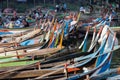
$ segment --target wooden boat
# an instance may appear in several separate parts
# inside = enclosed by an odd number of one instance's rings
[[[58,70],[54,69],[46,69],[34,70],[30,70],[18,71],[14,72],[15,75],[12,74],[14,73],[4,74],[3,73],[0,77],[0,79],[8,79],[9,78],[16,79],[20,78],[18,79],[22,78],[20,79],[25,78],[31,78],[40,76],[43,78],[41,78],[40,77],[35,79],[45,79],[58,78],[56,77],[58,76],[51,76],[50,78],[50,76],[46,78],[45,77],[45,73],[47,77],[47,75],[54,75],[58,74],[63,73],[63,75],[61,76],[60,77],[66,77],[66,78],[63,79],[66,79],[68,77],[65,76],[64,73],[64,68],[60,69],[56,69]],[[68,69],[73,71],[68,71],[70,72],[74,71],[73,72],[76,70],[78,70],[78,68],[75,69],[74,67],[73,70],[71,69],[73,68],[70,69]],[[39,67],[35,68],[37,69]],[[8,69],[7,67],[6,71]],[[107,51],[110,52],[112,51]],[[62,64],[63,64],[63,63],[62,62]],[[42,65],[41,64],[41,66],[42,66]],[[31,65],[31,67],[32,67],[32,66]],[[4,71],[4,68],[3,69]],[[28,75],[28,73],[29,73],[29,74]],[[39,74],[38,75],[38,73],[39,73]],[[46,74],[47,73],[49,74]],[[25,76],[25,74],[26,74],[26,75]],[[33,74],[34,74],[34,75],[33,76]],[[59,76],[58,77],[59,78]]]
[[[42,77],[46,77],[44,76],[40,77],[34,79],[41,79]],[[78,77],[70,79],[71,80],[79,78],[80,77]],[[88,60],[90,60],[89,58]],[[76,67],[78,67],[77,65]],[[77,70],[79,70],[78,68]],[[87,63],[88,63],[88,62],[87,61]],[[80,67],[80,66],[79,65],[79,67]],[[68,68],[69,68],[69,67],[68,66]],[[48,75],[47,74],[47,76],[48,76]]]
[[[5,47],[6,45],[8,48],[0,48],[2,50],[0,52],[3,53],[1,52],[6,53],[9,51],[14,51],[18,50],[16,51],[23,49],[30,49],[31,47],[31,49],[35,47],[38,47],[39,49],[45,47],[45,46],[49,41],[49,34],[50,36],[49,31],[48,33],[41,35],[39,36],[41,37],[37,37],[31,40],[28,40],[20,43],[19,44],[23,46],[14,47],[15,46],[17,46],[15,45],[19,43],[5,43],[1,44],[1,45]],[[36,43],[36,39],[38,39],[37,41]],[[39,44],[38,42],[39,39]],[[31,42],[32,40],[32,44]],[[13,47],[11,47],[12,45]],[[39,47],[40,45],[41,47]],[[45,40],[45,41],[44,42],[44,40]],[[42,46],[42,45],[43,45],[44,46]],[[10,47],[8,47],[8,46],[9,46]],[[18,53],[19,53],[19,52],[18,51]]]
[[[22,36],[15,39],[16,42],[21,42],[34,37],[37,35],[39,35],[41,31],[40,29],[37,29],[27,34]]]
[[[75,59],[72,61],[77,62],[78,62],[82,60],[86,60],[87,61],[83,62],[81,64],[81,62],[78,64],[79,63],[75,63],[71,66],[73,67],[79,67],[85,65],[85,64],[90,62],[91,60],[92,62],[93,57],[94,57],[99,53],[97,52],[101,52],[99,51],[105,46],[103,45],[107,42],[105,42],[99,47],[101,48],[97,49],[99,50],[93,53],[89,54],[90,53],[89,51],[87,55],[87,53],[82,54],[81,53],[82,57],[73,58]],[[48,63],[50,61],[49,59]],[[73,53],[72,55],[74,55]],[[65,59],[67,59],[66,57]],[[87,60],[85,59],[89,59]],[[77,66],[75,65],[77,64]],[[80,55],[80,54],[79,53],[79,55]],[[84,57],[83,58],[83,56],[84,56]],[[92,57],[92,58],[91,59],[91,57]],[[60,60],[60,59],[59,58],[59,60]]]
[[[0,46],[1,50],[3,47],[7,49],[8,48],[9,49],[11,47],[15,47],[15,48],[28,46],[31,45],[31,46],[34,45],[39,44],[46,41],[43,41],[44,37],[44,34],[41,35],[36,37],[32,39],[29,39],[19,43],[19,42],[14,43],[16,42],[5,43],[1,43]]]
[[[1,48],[1,52],[0,50],[1,54],[2,52],[5,53],[3,52],[7,53],[9,51],[16,51],[17,49],[17,53],[19,53],[18,50],[25,49],[32,47],[32,45],[27,46],[23,47],[25,46],[21,47],[13,48],[8,48],[4,49],[6,48]],[[43,40],[46,40],[45,44],[47,44],[49,41],[49,34],[50,36],[49,32],[45,35],[43,35],[40,45],[38,44],[35,45],[39,46],[44,43],[41,43],[45,41]],[[61,37],[60,44],[59,42],[60,45],[59,45],[62,49],[61,45],[62,46],[62,38],[64,37]],[[34,44],[33,47],[35,47]],[[44,47],[39,47],[42,48]],[[60,35],[62,36],[64,35]],[[44,44],[43,46],[45,46]],[[15,53],[15,55],[16,55],[16,54]]]
[[[42,76],[34,79],[41,79],[42,78],[43,79],[44,77],[55,74],[58,72],[62,71],[62,74],[64,69],[64,68],[58,68],[56,72],[56,68],[51,69],[54,71],[50,71],[50,73],[45,74]],[[10,74],[11,73],[12,74],[11,72],[16,71],[16,70],[21,70],[22,69],[28,68],[28,66],[19,67],[20,68],[12,69],[13,70],[5,71],[6,72],[0,73],[0,74],[9,75],[5,73],[9,73]],[[77,68],[77,70],[81,70],[83,68],[81,64],[81,69],[79,65],[79,68]],[[90,61],[90,59],[87,59],[85,61]],[[68,66],[68,69],[72,67],[69,67],[69,66],[72,66],[70,65]],[[84,62],[83,66],[87,62]],[[33,64],[32,65],[29,65],[29,67],[34,65]],[[63,66],[63,63],[62,63],[62,66]],[[73,72],[76,70],[73,70]],[[53,70],[53,69],[55,69],[55,70]],[[90,57],[87,57],[90,58]],[[94,58],[94,57],[92,56]],[[68,71],[69,72],[69,70]],[[78,67],[78,66],[77,66]],[[73,67],[74,68],[74,67]],[[80,69],[79,68],[80,68]],[[10,72],[10,73],[9,72]],[[35,77],[35,76],[34,77]]]
[[[120,27],[119,26],[117,27],[111,27],[109,28],[115,32],[117,32],[117,37],[119,37],[120,33]],[[78,30],[80,30],[80,32],[84,34],[87,28],[82,28],[82,27]],[[95,28],[90,28],[90,34],[92,34],[92,33],[94,29]],[[98,28],[97,31],[99,30]]]
[[[16,42],[16,44],[24,41],[35,37],[41,34],[40,31],[42,30],[38,29],[36,30],[31,32],[21,36],[22,37],[18,37],[14,40],[7,40],[8,43],[0,43],[0,45],[4,46],[5,45],[15,44]],[[11,38],[12,38],[12,37],[11,36]]]
[[[15,51],[15,55],[13,55],[13,52],[11,56],[5,56],[5,57],[1,57],[2,60],[1,61],[3,60],[3,62],[2,63],[5,63],[5,62],[12,62],[12,61],[14,62],[17,61],[17,63],[20,63],[18,62],[18,59],[20,59],[21,57],[30,56],[32,57],[32,56],[39,56],[39,57],[41,56],[44,57],[48,55],[52,54],[58,51],[61,50],[62,47],[58,47],[58,48],[47,48],[47,49],[36,50],[36,51],[34,50],[34,52],[27,52],[27,53],[23,54],[24,52],[19,53],[18,51]],[[23,61],[22,63],[25,63],[30,61]],[[20,64],[17,65],[16,63],[16,66],[20,65]],[[27,59],[30,59],[30,58],[27,58]],[[32,61],[32,62],[35,62],[35,61]],[[24,60],[25,58],[22,59]],[[6,59],[8,59],[7,61]],[[6,63],[5,65],[7,65]],[[16,60],[15,57],[16,57]],[[10,63],[7,63],[10,64]],[[4,62],[4,61],[6,61]],[[3,64],[2,65],[3,66]],[[61,43],[60,43],[61,44]],[[13,58],[13,59],[12,59]],[[21,63],[21,62],[20,62]],[[12,63],[11,63],[12,64]]]
[[[14,55],[14,57],[12,55],[10,58],[10,60],[8,62],[6,59],[9,59],[9,57],[3,58],[2,57],[1,60],[2,62],[2,59],[4,60],[5,59],[6,61],[7,62],[3,62],[0,63],[2,67],[4,64],[6,65],[9,64],[17,63],[19,64],[12,65],[12,68],[10,69],[18,68],[16,67],[20,65],[19,62],[20,60],[20,63],[25,63],[23,64],[24,66],[28,64],[24,64],[28,61],[29,63],[29,61],[34,62],[34,60],[36,60],[36,58],[37,58],[39,64],[40,61],[40,63],[45,61],[52,57],[53,58],[52,54],[53,55],[57,54],[55,53],[59,54],[61,53],[62,54],[68,54],[74,52],[76,52],[76,50],[74,49],[68,51],[68,49],[59,50],[58,52],[56,49],[56,53],[55,50],[54,53],[52,53],[53,51],[55,49],[53,47],[52,51],[51,49],[52,52],[51,52],[47,52],[51,50],[49,50],[48,48],[46,55],[44,52],[44,54],[40,53],[37,54],[39,55],[35,54],[32,54],[34,55],[32,58],[32,55],[29,54],[28,58],[27,56],[25,57],[24,58],[25,54],[22,59],[22,56],[19,57],[21,58],[17,58],[16,56],[16,59]],[[47,64],[41,65],[41,68],[50,67],[58,65],[60,63],[64,63],[64,60],[63,62],[59,62]],[[5,68],[4,66],[4,70],[1,66],[0,71],[3,71],[7,69],[8,71],[10,67],[11,66],[7,66]],[[34,56],[42,56],[40,57],[36,57],[35,59]],[[29,69],[32,69],[33,67],[29,67]],[[56,55],[57,58],[59,55]],[[13,60],[11,60],[12,57],[13,57]],[[34,66],[35,69],[37,67],[35,66]],[[51,57],[48,57],[49,56]]]
[[[47,48],[47,49],[36,50],[37,51],[31,52],[32,53],[20,54],[17,52],[17,55],[16,54],[11,56],[5,56],[5,57],[1,57],[1,59],[7,59],[8,58],[16,57],[17,58],[18,56],[21,57],[21,56],[33,56],[34,55],[34,56],[42,56],[45,57],[45,55],[47,56],[47,55],[50,55],[51,53],[54,53],[60,50],[63,47],[61,47],[60,48],[58,47],[58,48]],[[62,44],[62,42],[60,41],[60,44]],[[11,61],[15,61],[15,60],[11,60]],[[62,39],[61,39],[62,40]],[[62,46],[62,45],[61,45]],[[1,61],[2,61],[2,60]],[[4,60],[3,60],[4,61]]]
[[[60,41],[60,44],[63,43]],[[37,54],[34,54],[34,55],[37,55]],[[14,56],[11,56],[11,57],[14,57]],[[64,54],[65,52],[63,52]],[[6,58],[8,58],[7,56]],[[61,39],[62,39],[62,36]],[[75,51],[75,48],[74,51]],[[43,50],[40,50],[43,51]],[[54,49],[52,51],[54,50]],[[49,52],[47,51],[47,52]],[[45,52],[44,53],[45,54]],[[29,55],[31,55],[29,54]],[[63,35],[62,35],[63,36]],[[48,50],[48,49],[47,49]],[[68,51],[67,51],[68,52]],[[70,52],[70,51],[69,51]],[[36,53],[36,52],[35,53]],[[10,56],[9,56],[10,57]]]
[[[115,76],[120,75],[120,67],[113,69],[111,69],[103,73],[99,74],[95,76],[90,77],[90,80],[94,80],[99,79],[97,80],[106,79],[110,77],[116,78],[115,77]],[[119,79],[119,78],[118,77],[118,79]]]
[[[21,52],[19,53],[19,51],[16,49],[16,51],[14,53],[13,52],[11,56],[5,56],[5,57],[2,56],[1,59],[5,59],[5,58],[18,57],[19,56],[20,57],[20,56],[33,56],[34,55],[35,56],[39,55],[39,56],[43,56],[48,54],[50,55],[50,53],[54,53],[60,50],[62,47],[61,46],[62,46],[62,38],[61,38],[58,48],[47,48],[47,49],[36,50],[36,51],[34,50],[34,52],[31,52],[29,53],[28,51],[27,53]],[[48,36],[46,36],[46,40]],[[63,36],[63,35],[60,35]],[[7,54],[7,52],[6,53]],[[23,50],[22,51],[23,51]],[[15,54],[14,53],[15,53]],[[23,53],[24,53],[24,54]],[[9,55],[9,54],[8,55]],[[13,55],[14,54],[14,55]]]
[[[72,50],[72,52],[75,51],[75,49],[74,50]],[[11,56],[11,57],[15,57],[15,56]],[[64,51],[63,53],[65,53]],[[8,58],[7,56],[6,58]],[[68,49],[67,52],[68,52]],[[69,52],[70,53],[70,51]],[[22,56],[20,55],[20,56]],[[61,43],[61,42],[60,42]],[[35,54],[34,54],[35,55]],[[60,56],[60,55],[59,56]],[[10,56],[9,56],[10,57]]]
[[[87,75],[92,76],[99,74],[107,70],[109,67],[108,65],[110,65],[110,62],[108,62],[112,60],[110,60],[111,58],[111,54],[112,56],[111,52],[109,54],[108,52],[104,58],[103,60],[102,58],[102,62],[96,67],[87,72],[81,74],[75,75],[74,76],[67,79],[67,80],[71,80],[82,79]],[[113,49],[115,38],[115,36],[113,40],[113,41],[111,45],[112,45],[111,48],[112,49]],[[104,56],[104,55],[105,54],[101,55]],[[101,56],[100,55],[100,57],[101,57]],[[105,67],[106,66],[108,67]]]
[[[21,29],[21,30],[15,29],[16,30],[2,29],[2,30],[0,30],[0,32],[2,32],[3,33],[3,35],[1,35],[3,38],[11,37],[12,36],[12,37],[18,37],[20,36],[23,35],[31,31],[31,30],[33,30],[33,29]],[[8,32],[12,34],[5,34],[5,32]],[[5,34],[5,35],[4,34]]]
[[[25,76],[30,78],[30,77],[42,76],[43,74],[40,74],[38,75],[38,74],[32,75],[33,74],[38,72],[40,72],[40,70],[31,70],[31,74],[27,75],[22,74],[23,72],[26,73],[30,71],[22,71],[22,72],[17,72],[17,75],[13,75],[13,77],[12,78],[25,78]],[[63,73],[64,69],[59,69],[59,72],[55,72],[56,71],[56,69],[54,70],[53,69],[41,69],[41,72],[43,72],[43,71],[49,71],[49,70],[53,70],[49,72],[52,72],[52,76],[54,74],[60,73],[61,70],[61,73]],[[6,77],[6,79],[9,78],[9,76],[8,77]],[[53,73],[53,71],[56,73]],[[8,74],[5,74],[3,76]],[[66,77],[63,75],[63,77]],[[22,76],[20,76],[21,74]],[[49,79],[49,77],[47,77]],[[31,75],[31,76],[28,76]],[[16,77],[19,76],[19,77]],[[70,70],[70,69],[69,69]],[[75,69],[74,69],[75,70]],[[58,70],[57,70],[58,71]],[[12,74],[12,73],[11,74]],[[45,73],[44,73],[45,74]],[[23,75],[24,75],[24,76]],[[10,76],[11,77],[11,76]],[[44,78],[43,79],[44,79]]]
[[[1,56],[1,59],[5,59],[14,57],[19,58],[17,57],[21,58],[20,57],[30,56],[34,56],[32,57],[37,56],[41,57],[39,56],[44,57],[45,57],[46,54],[46,56],[49,55],[54,54],[56,52],[62,49],[60,48],[48,48],[46,49],[36,50],[25,53],[23,51],[23,54],[21,50],[21,53],[16,53],[16,51],[14,55],[12,54],[13,55],[3,56],[5,57]],[[51,51],[51,52],[50,53],[50,51]],[[14,61],[14,58],[13,59]]]

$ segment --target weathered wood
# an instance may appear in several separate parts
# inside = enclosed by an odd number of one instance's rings
[[[109,27],[115,32],[117,32],[117,35],[119,35],[120,35],[120,27]],[[80,32],[85,34],[87,28],[80,28],[80,30],[79,28]],[[93,30],[95,29],[91,28],[90,27],[89,33],[92,34],[93,34]],[[97,29],[97,33],[98,31],[100,29]],[[119,37],[119,36],[116,36],[118,37]]]
[[[14,34],[10,34],[2,35],[3,38],[8,38],[15,37],[19,37],[28,33],[32,31],[34,29],[30,28],[32,29],[23,29],[25,30],[21,29],[19,29],[15,30],[17,29],[11,30],[7,30],[13,32],[17,31],[21,31],[19,32]]]
[[[24,49],[30,49],[36,47],[41,46],[45,43],[43,42],[41,43],[34,44],[32,45],[24,46],[14,47],[16,48],[12,47],[4,48],[5,47],[1,48],[0,49],[0,53],[2,53],[6,52],[19,50]]]
[[[29,78],[34,77],[41,76],[47,73],[49,73],[54,71],[56,72],[52,74],[56,74],[63,73],[63,70],[62,69],[58,71],[54,70],[48,70],[50,69],[46,70],[48,69],[44,70],[40,69],[42,70],[33,70],[18,72],[20,71],[13,73],[12,72],[8,74],[0,75],[0,79],[6,79],[19,78]]]
[[[90,80],[98,80],[105,79],[112,76],[119,75],[120,75],[120,67],[119,67],[115,69],[110,69],[110,70],[103,73],[99,74],[95,76],[90,77]]]
[[[20,43],[19,42],[15,42],[14,40],[10,41],[6,42],[8,43],[0,43],[0,47],[5,47],[9,48],[9,47],[18,45],[17,49],[18,48],[23,46],[19,46]],[[43,38],[44,34],[40,34],[40,35],[32,39],[34,40],[38,40],[44,38],[44,36]],[[36,44],[38,43],[35,43],[32,45]],[[11,38],[12,38],[12,37],[11,36]],[[14,38],[15,38],[15,37],[14,36]],[[7,40],[7,39],[6,38],[6,40]],[[29,46],[29,45],[28,44],[28,46]]]
[[[51,75],[60,73],[62,71],[63,74],[64,70],[65,69],[60,68],[62,69],[60,69],[53,71],[50,72],[40,76],[41,77],[34,78],[36,79],[40,79],[44,77],[49,76]]]
[[[55,68],[53,67],[65,66],[63,65],[67,62],[65,61],[61,62],[52,63],[48,64],[40,65],[40,68],[44,69],[42,68],[48,68],[52,67]],[[2,72],[7,71],[12,69],[22,67],[20,66],[10,66],[8,67],[9,66],[0,68],[0,72]],[[34,69],[37,69],[37,66],[34,66],[26,69],[32,69],[30,70]],[[36,63],[36,65],[37,65],[37,64]]]
[[[37,29],[27,34],[22,36],[15,39],[15,42],[21,42],[34,37],[39,34],[40,34],[41,30],[42,29]]]
[[[53,54],[62,49],[60,48],[44,48],[46,49],[36,50],[25,53],[23,51],[23,54],[21,50],[20,53],[18,50],[18,55],[16,55],[16,52],[11,55],[12,56],[7,56],[1,57],[1,59],[13,57],[19,57],[32,56],[43,56],[47,55],[45,56]]]
[[[69,48],[65,48],[59,52],[56,53],[51,55],[52,56],[46,57],[46,60],[48,60],[62,56],[68,55],[69,54],[74,53],[80,50],[78,48],[74,48],[68,49]]]

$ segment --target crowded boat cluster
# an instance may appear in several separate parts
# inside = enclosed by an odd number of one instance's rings
[[[108,71],[109,71],[112,58],[112,55],[114,51],[120,48],[120,45],[118,45],[118,39],[116,36],[116,32],[113,31],[110,26],[112,21],[115,17],[116,16],[115,11],[110,9],[101,16],[95,18],[89,19],[85,19],[89,21],[87,21],[81,20],[81,16],[82,16],[86,15],[79,11],[77,12],[73,11],[55,12],[57,11],[53,10],[38,8],[34,10],[30,10],[27,15],[18,15],[15,10],[12,15],[5,14],[1,16],[0,21],[0,29],[1,27],[0,34],[0,79],[29,79],[46,80],[50,79],[52,80],[56,79],[61,80],[93,80],[106,79],[112,75],[109,73],[104,73]],[[114,76],[119,74],[120,73],[119,69],[115,69],[114,72]],[[90,31],[92,31],[92,34],[90,35]]]

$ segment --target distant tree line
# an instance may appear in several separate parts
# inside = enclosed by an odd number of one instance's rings
[[[77,6],[79,7],[85,5],[91,4],[102,3],[102,1],[106,1],[111,2],[120,1],[118,0],[26,0],[26,2],[19,2],[16,0],[0,0],[0,9],[4,9],[9,7],[10,8],[19,9],[19,11],[23,11],[27,9],[32,8],[39,5],[42,6],[46,5],[47,6],[53,6],[53,8],[56,4],[60,4],[67,3],[65,4],[70,4],[73,6],[70,8]]]

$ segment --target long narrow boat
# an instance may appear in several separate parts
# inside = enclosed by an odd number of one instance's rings
[[[0,35],[4,38],[8,38],[12,36],[13,37],[18,37],[27,33],[33,30],[34,29],[23,29],[19,30],[19,29],[12,30],[6,29],[8,30],[4,29],[0,31],[3,33],[3,35]],[[6,34],[4,35],[4,32],[10,32],[12,34]]]
[[[55,70],[54,70],[49,73],[42,76],[40,78],[44,78],[46,76],[51,75],[55,73],[55,74],[60,71],[62,71],[64,70],[64,68],[60,69],[62,68],[59,69],[59,67],[57,71],[55,71],[56,69],[55,67]],[[20,70],[22,68],[22,69],[26,67],[25,66],[23,67],[22,67],[14,69],[10,70],[11,71],[0,73],[2,74],[9,75],[4,73],[8,73],[11,72],[15,70],[16,72],[16,70]],[[39,79],[39,76],[38,78],[35,79]],[[28,68],[27,65],[26,68]],[[33,66],[32,64],[31,66]],[[88,58],[88,60],[89,60],[89,59]],[[29,66],[30,66],[30,65],[29,64]],[[69,67],[68,66],[68,68],[69,68]],[[63,73],[64,72],[62,72],[62,73]],[[35,77],[35,76],[34,75],[34,77]]]
[[[37,55],[41,56],[45,56],[46,54],[46,56],[52,54],[50,53],[54,53],[60,50],[62,47],[61,48],[62,44],[61,46],[62,42],[61,43],[62,39],[61,37],[60,46],[57,47],[59,48],[50,48],[38,50],[35,51],[34,49],[34,52],[27,53],[23,54],[20,55],[17,50],[15,54],[15,55],[9,56],[1,57],[1,59],[7,59],[8,58],[17,57],[15,58],[19,57],[24,56],[22,57],[27,56],[39,56]],[[10,60],[13,61],[15,60]],[[63,36],[62,34],[61,36]],[[48,36],[47,35],[47,37],[48,37]],[[12,52],[12,54],[13,54],[13,53]],[[17,54],[18,55],[16,55],[16,54]],[[3,60],[3,61],[4,61],[5,60]],[[7,61],[8,60],[6,60],[6,61]],[[19,65],[19,64],[18,63],[18,65]]]
[[[104,55],[99,56],[101,57],[101,56],[105,56],[104,59],[102,61],[97,67],[94,68],[87,72],[83,73],[82,74],[76,75],[67,79],[67,80],[77,80],[77,79],[83,79],[83,77],[85,77],[86,75],[94,76],[95,75],[103,72],[106,71],[109,67],[108,65],[110,65],[109,61],[112,61],[110,60],[111,59],[111,55],[112,55],[110,51],[110,52]],[[114,46],[115,36],[111,45],[111,49],[113,49]],[[105,55],[106,55],[106,56]],[[99,62],[99,61],[98,62]],[[106,67],[105,67],[106,66]]]
[[[49,76],[47,75],[44,76],[36,78],[37,79],[41,79],[42,77]],[[78,78],[77,76],[76,80]],[[73,77],[72,79],[74,79]],[[88,58],[88,60],[89,60],[89,59]],[[87,61],[87,63],[88,63],[88,62]],[[78,70],[79,70],[79,69],[78,68]]]
[[[0,79],[8,79],[8,78],[12,78],[12,79],[18,79],[18,78],[20,79],[21,78],[22,79],[22,78],[33,78],[33,77],[43,76],[42,79],[51,79],[52,78],[52,76],[51,77],[49,76],[50,77],[44,78],[44,76],[43,75],[47,73],[49,73],[49,75],[50,75],[51,72],[51,75],[54,75],[55,74],[56,75],[56,74],[60,74],[63,73],[62,77],[67,77],[64,75],[64,68],[61,69],[61,68],[56,70],[56,69],[40,69],[40,70],[30,70],[28,71],[26,70],[26,71],[23,71],[21,72],[21,71],[16,71],[16,72],[14,72],[15,75],[13,75],[13,73],[9,73],[9,74],[3,74],[1,76]],[[72,68],[68,70],[72,70],[72,71],[69,71],[69,72],[74,72],[74,70],[79,70],[77,68],[75,69],[75,68],[73,68],[73,71]],[[53,78],[56,78],[57,76],[56,76],[55,77],[53,76]],[[8,68],[5,69],[6,71]],[[108,52],[111,52],[111,51],[108,51]],[[32,68],[32,65],[31,68]],[[34,66],[33,69],[34,69]],[[36,68],[37,69],[38,67]],[[63,78],[66,79],[66,78]],[[3,69],[4,70],[4,68]],[[2,71],[0,70],[0,71]],[[40,73],[38,74],[38,73]],[[25,74],[27,74],[25,75]],[[35,74],[33,75],[33,74]],[[117,48],[118,49],[118,48]],[[114,50],[113,51],[114,51]],[[60,64],[60,63],[59,64]],[[62,63],[63,64],[63,63]],[[64,63],[65,64],[65,63]],[[36,64],[37,65],[37,64]],[[10,68],[9,68],[10,69]],[[30,73],[29,72],[30,72]],[[29,74],[28,73],[29,73]],[[11,75],[10,74],[11,74]],[[59,77],[59,76],[58,76]],[[61,77],[61,76],[60,76]],[[37,79],[37,78],[36,78]],[[39,78],[38,78],[39,79]]]
[[[0,45],[4,46],[5,45],[9,45],[17,43],[17,44],[24,41],[35,37],[41,34],[41,30],[40,29],[36,29],[38,30],[35,30],[26,34],[19,37],[18,37],[14,40],[10,39],[12,40],[7,40],[7,43],[1,43]],[[11,36],[11,38],[12,38],[12,37]]]
[[[107,78],[110,79],[111,78],[111,80],[113,79],[119,79],[119,75],[120,75],[120,67],[114,69],[111,69],[103,73],[99,74],[95,76],[90,77],[90,80],[96,80],[97,79],[97,80],[101,80],[101,79],[107,79]],[[117,76],[118,76],[118,77]],[[117,77],[117,78],[116,78]]]
[[[117,27],[110,27],[112,31],[113,29],[113,31],[118,33],[116,34],[119,35],[120,35],[120,31],[119,33],[120,29],[120,27],[119,26]],[[85,32],[87,28],[83,28],[79,29],[81,33],[85,33]],[[94,28],[92,28],[90,29],[90,33],[91,35],[94,30]],[[95,30],[98,31],[100,29]],[[118,37],[120,36],[118,36],[116,36]]]
[[[61,40],[60,43],[61,45]]]

